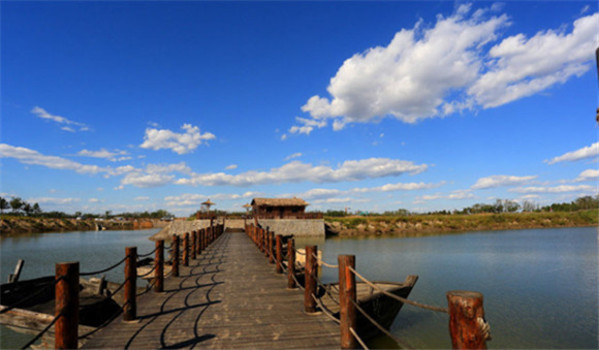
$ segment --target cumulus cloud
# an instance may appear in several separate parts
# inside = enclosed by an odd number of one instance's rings
[[[227,166],[224,168],[227,170],[233,170],[237,168],[238,166],[235,164],[231,164]]]
[[[61,116],[55,115],[49,113],[41,107],[36,106],[30,111],[40,118],[52,121],[61,125],[61,129],[66,131],[73,132],[77,131],[72,127],[78,127],[79,131],[88,131],[90,130],[88,126],[82,123],[70,120],[66,118]]]
[[[446,17],[439,15],[434,26],[425,25],[421,19],[413,28],[399,30],[388,45],[370,48],[345,60],[326,89],[331,97],[311,96],[301,108],[310,118],[296,117],[296,124],[288,132],[308,134],[316,127],[323,127],[332,119],[333,130],[340,130],[348,123],[376,122],[382,118],[391,117],[407,123],[414,123],[426,118],[441,117],[469,109],[495,107],[531,95],[584,73],[591,67],[596,40],[598,13],[579,18],[574,22],[570,31],[565,29],[540,31],[530,38],[521,33],[501,40],[502,29],[511,24],[507,15],[488,16],[495,10],[478,10],[470,15],[470,5],[461,5],[453,15]],[[490,43],[497,43],[489,49]]]
[[[518,193],[556,193],[579,192],[597,192],[596,187],[588,185],[561,185],[557,186],[541,186],[519,187],[508,190],[511,192]]]
[[[216,136],[209,132],[201,133],[199,128],[190,124],[184,124],[181,128],[185,131],[182,133],[177,133],[167,129],[147,128],[145,132],[144,141],[139,147],[153,150],[170,149],[174,152],[180,155],[188,153],[194,150],[202,143],[216,138]]]
[[[78,156],[90,157],[95,158],[106,159],[114,162],[119,161],[128,160],[132,158],[128,156],[128,151],[119,150],[109,151],[103,148],[102,149],[95,151],[84,149],[77,153]]]
[[[559,162],[570,161],[576,161],[589,158],[597,157],[599,154],[599,141],[589,146],[573,151],[564,154],[545,161],[546,163],[550,164],[554,164]]]
[[[303,154],[300,152],[296,152],[298,153],[294,153],[284,158],[285,162],[286,161],[296,158],[301,157]]]
[[[26,201],[31,203],[48,204],[67,204],[79,202],[81,200],[78,198],[69,198],[47,197],[37,197],[35,198],[30,198]]]
[[[146,188],[157,187],[172,183],[175,178],[174,172],[175,173],[191,174],[191,169],[183,162],[180,163],[163,165],[161,164],[148,164],[145,169],[137,169],[135,168],[127,172],[121,181],[121,186],[127,185],[131,185],[142,188]]]
[[[164,198],[166,204],[170,207],[200,206],[204,200],[210,199],[213,201],[219,201],[243,199],[252,198],[261,195],[261,193],[248,191],[242,194],[236,194],[220,193],[207,195],[205,194],[188,194],[190,193],[173,196],[168,196]]]
[[[455,190],[448,194],[444,194],[438,193],[430,195],[425,195],[416,197],[415,200],[416,203],[422,203],[425,201],[444,199],[459,200],[475,198],[474,194],[472,194],[470,188],[465,190]]]
[[[599,180],[599,170],[595,169],[587,169],[580,173],[578,177],[575,180],[575,182],[596,181]]]
[[[537,178],[537,176],[520,176],[498,175],[492,175],[494,176],[485,177],[478,179],[476,183],[470,189],[483,189],[500,187],[505,186],[521,185],[522,184],[528,182]]]
[[[44,155],[34,150],[23,147],[17,147],[6,144],[0,144],[0,158],[13,158],[24,164],[39,165],[54,169],[71,170],[84,174],[95,174],[103,172],[109,172],[111,168],[105,168],[94,165],[86,165],[60,157]]]
[[[183,185],[195,185],[214,186],[223,185],[246,186],[261,184],[283,183],[311,181],[316,183],[350,181],[355,181],[370,178],[376,178],[390,176],[398,176],[405,173],[416,174],[424,171],[429,167],[425,164],[417,165],[410,161],[385,158],[369,158],[369,159],[345,161],[335,169],[325,165],[316,166],[298,161],[292,161],[278,168],[274,168],[267,172],[250,171],[236,175],[232,175],[224,173],[193,174],[188,178],[180,178],[175,183]]]

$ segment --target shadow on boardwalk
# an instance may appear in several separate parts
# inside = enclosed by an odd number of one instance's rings
[[[339,330],[337,325],[322,315],[308,316],[303,313],[303,293],[298,290],[292,291],[286,290],[286,278],[274,272],[274,265],[269,264],[244,233],[225,233],[195,260],[190,260],[190,267],[181,267],[181,276],[165,278],[165,293],[147,293],[138,298],[138,319],[133,322],[124,322],[119,318],[87,340],[83,348],[132,348],[154,349],[205,348],[223,349],[256,348],[339,348]]]

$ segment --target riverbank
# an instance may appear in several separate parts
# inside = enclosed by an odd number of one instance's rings
[[[2,237],[19,235],[31,233],[59,232],[80,231],[94,231],[99,229],[114,230],[123,230],[144,229],[163,226],[158,220],[137,220],[133,221],[103,220],[87,219],[81,220],[69,218],[44,218],[4,215],[0,217],[0,234]]]
[[[327,235],[335,235],[343,237],[362,236],[384,236],[414,237],[426,235],[479,231],[517,229],[572,227],[599,226],[599,213],[595,210],[584,210],[573,212],[511,213],[491,214],[451,215],[421,215],[399,216],[363,216],[341,217],[325,217]]]

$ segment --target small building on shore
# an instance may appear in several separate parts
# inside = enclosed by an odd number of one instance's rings
[[[295,198],[254,198],[251,203],[253,214],[257,218],[280,219],[302,218],[304,216],[306,208],[309,204],[302,199],[293,197]]]

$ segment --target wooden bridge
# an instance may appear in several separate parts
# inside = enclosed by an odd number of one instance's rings
[[[288,290],[286,280],[283,275],[275,273],[274,267],[266,262],[262,253],[256,249],[251,240],[243,232],[228,232],[220,237],[195,259],[189,259],[189,266],[180,266],[179,277],[165,278],[163,293],[148,293],[138,297],[136,321],[123,322],[119,317],[88,340],[83,347],[92,349],[105,348],[120,348],[167,349],[186,348],[243,349],[340,348],[339,326],[323,314],[308,315],[303,312],[303,294],[301,290]]]

